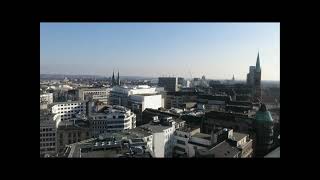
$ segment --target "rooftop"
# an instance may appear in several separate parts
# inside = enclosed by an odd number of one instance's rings
[[[167,126],[159,124],[157,125],[147,124],[146,124],[139,126],[139,127],[146,130],[149,130],[154,133],[162,132],[167,129],[171,128],[171,126]]]
[[[231,97],[230,96],[220,95],[222,96],[212,95],[200,95],[199,94],[198,99],[205,99],[212,100],[227,101],[231,101]]]
[[[135,94],[131,96],[148,96],[161,95],[160,93],[156,93],[152,94],[148,93],[145,93],[141,94]]]
[[[228,142],[226,141],[221,142],[221,143],[214,147],[209,150],[205,150],[199,149],[198,151],[200,156],[208,157],[223,158],[232,158],[237,155],[240,151],[239,149],[233,146]]]
[[[269,153],[264,157],[266,158],[280,158],[280,145],[279,147]]]
[[[249,135],[247,134],[237,132],[233,132],[233,137],[235,141],[238,141],[244,138],[245,137]]]
[[[72,144],[66,146],[65,153],[61,156],[72,158],[94,158],[98,157],[103,158],[109,158],[130,157],[152,157],[148,151],[145,146],[146,144],[143,139],[139,138],[119,139],[119,137],[115,138],[116,133],[108,133],[104,138],[106,139],[100,138],[93,138]]]
[[[211,135],[202,133],[197,133],[192,136],[192,137],[201,138],[202,139],[211,140]]]
[[[199,127],[192,127],[188,126],[184,126],[182,127],[181,127],[177,129],[178,131],[187,132],[191,132],[195,130],[199,129]]]

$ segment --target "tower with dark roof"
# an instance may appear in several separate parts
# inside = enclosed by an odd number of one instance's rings
[[[113,87],[115,84],[114,69],[113,71],[112,80],[111,81]]]
[[[119,69],[118,72],[116,84],[119,86],[120,86],[120,82],[119,73]]]
[[[273,123],[273,119],[270,112],[267,109],[265,104],[261,104],[259,111],[258,110],[255,117],[255,121],[256,141],[256,157],[262,157],[266,155],[269,152],[273,145],[274,134],[273,129],[274,125]]]

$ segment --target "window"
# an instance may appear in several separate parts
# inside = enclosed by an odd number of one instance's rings
[[[71,139],[69,139],[68,142],[68,144],[71,144]]]
[[[78,132],[78,137],[81,137],[81,132]]]
[[[70,134],[69,132],[68,137],[71,138],[71,133]]]

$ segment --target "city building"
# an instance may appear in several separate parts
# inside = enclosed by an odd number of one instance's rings
[[[57,127],[60,122],[60,117],[61,116],[50,113],[48,110],[40,110],[40,157],[50,156],[54,156],[57,152],[56,144],[57,140]]]
[[[77,92],[78,100],[82,101],[87,100],[99,101],[105,103],[103,104],[108,104],[108,100],[109,94],[111,90],[110,88],[79,88]]]
[[[83,140],[88,139],[92,136],[91,131],[90,124],[87,118],[84,114],[78,114],[78,115],[69,120],[62,121],[58,124],[57,133],[57,147],[58,153],[59,153],[64,149],[66,145],[78,142]]]
[[[139,125],[143,124],[142,113],[146,108],[155,109],[157,109],[163,107],[163,102],[162,95],[160,94],[137,94],[135,95],[131,95],[128,102],[128,106],[137,116],[137,121],[138,125]]]
[[[158,80],[158,86],[163,87],[164,87],[164,90],[169,92],[173,92],[178,91],[178,78],[176,77],[159,77]]]
[[[249,133],[250,137],[254,136],[254,134],[251,134],[255,132],[254,127],[255,118],[254,117],[247,114],[231,112],[211,111],[207,112],[206,112],[201,125],[201,129],[202,129],[204,133],[210,133],[213,129],[214,126],[223,127],[227,128],[232,129],[237,132],[245,133]]]
[[[174,157],[239,157],[248,158],[252,156],[253,152],[252,143],[252,139],[250,139],[248,134],[246,134],[235,132],[231,129],[217,127],[209,134],[201,133],[199,128],[195,128],[186,126],[176,130],[175,134],[175,138]]]
[[[199,95],[197,101],[197,105],[198,109],[211,110],[220,111],[224,111],[227,103],[228,104],[231,100],[231,97],[229,96],[223,95],[219,96],[215,95]]]
[[[223,141],[223,142],[216,146],[208,150],[206,149],[198,149],[196,157],[199,158],[240,158],[241,151],[230,143],[230,141]]]
[[[53,93],[42,93],[44,94],[40,94],[40,109],[46,109],[49,107],[47,106],[53,103]]]
[[[135,131],[130,130],[121,132],[113,133],[105,133],[100,135],[96,138],[92,138],[68,145],[66,147],[63,152],[59,154],[60,157],[75,158],[151,158],[152,156],[149,145],[152,144],[152,134],[149,133],[143,130],[137,130]]]
[[[52,104],[51,103],[50,109],[52,113],[60,115],[62,121],[71,119],[73,115],[80,113],[84,113],[85,114],[87,113],[87,109],[86,102],[84,101],[69,101],[67,102],[56,102]]]
[[[174,108],[190,108],[192,107],[196,104],[197,100],[198,93],[193,91],[189,92],[190,91],[180,91],[176,92],[168,92],[166,93],[165,102],[165,106],[163,106],[167,109]]]
[[[110,105],[103,107],[99,112],[96,112],[90,113],[90,119],[93,136],[96,137],[100,134],[108,132],[117,132],[119,131],[131,129],[136,127],[136,115],[129,109],[122,106]]]
[[[117,105],[129,107],[128,106],[129,99],[131,95],[156,95],[160,93],[156,87],[151,87],[147,85],[141,85],[137,86],[114,86],[110,92],[110,98],[109,96],[110,101],[109,101],[111,105]]]
[[[174,139],[173,134],[175,131],[175,121],[173,121],[172,117],[167,116],[163,116],[158,119],[158,116],[155,116],[153,121],[147,124],[138,127],[151,132],[153,136],[153,143],[152,148],[153,157],[158,158],[168,157],[172,157],[172,153],[174,144]]]

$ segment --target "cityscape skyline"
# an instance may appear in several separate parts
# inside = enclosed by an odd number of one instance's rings
[[[232,79],[234,74],[236,80],[245,80],[249,65],[254,66],[259,51],[262,74],[262,80],[280,80],[280,23],[275,23],[40,23],[40,74],[88,75],[111,76],[114,69],[116,74],[119,68],[120,76],[143,76],[147,77],[176,76],[187,78],[205,76],[209,79]]]

